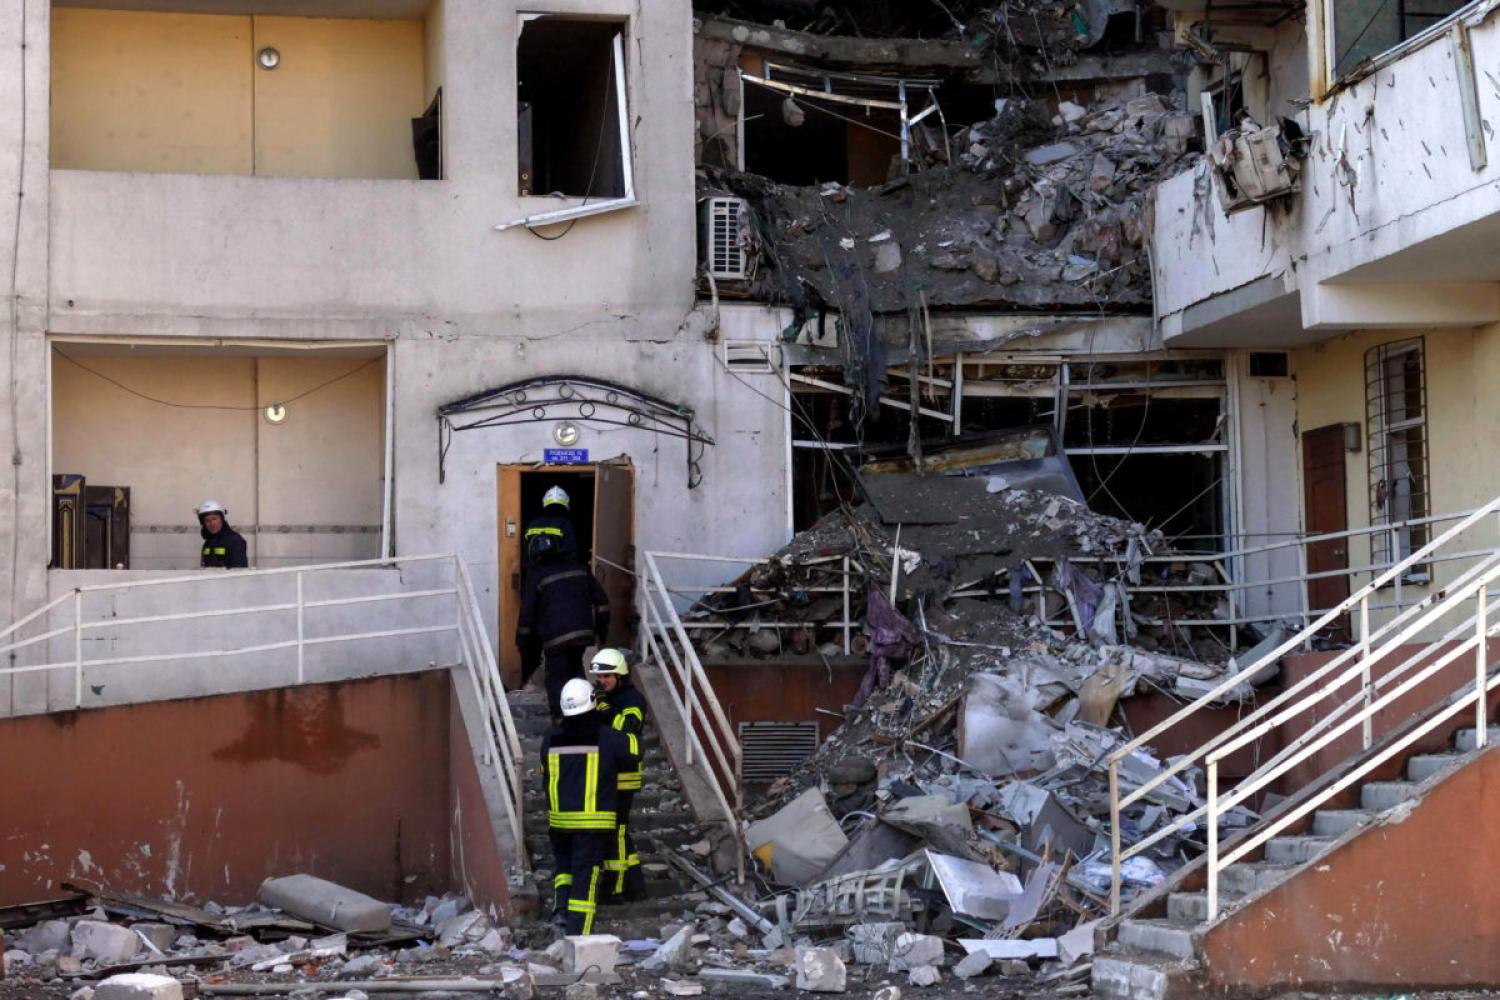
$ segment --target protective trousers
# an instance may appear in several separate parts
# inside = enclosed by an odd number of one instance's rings
[[[583,654],[587,646],[571,645],[544,650],[543,655],[546,688],[550,712],[555,719],[561,716],[561,691],[568,680],[584,677]]]
[[[563,916],[565,934],[575,935],[592,933],[597,907],[603,865],[609,853],[612,833],[601,830],[568,831],[554,828],[549,831],[554,855],[554,916]]]
[[[630,832],[630,816],[635,790],[618,790],[617,795],[617,824],[608,861],[604,862],[606,898],[612,897],[615,901],[641,899],[644,894],[644,879],[634,839]]]

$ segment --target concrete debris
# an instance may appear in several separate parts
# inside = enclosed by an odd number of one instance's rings
[[[994,961],[990,956],[982,952],[975,952],[967,955],[954,966],[953,973],[958,979],[965,980],[983,975],[988,972]]]
[[[663,978],[660,982],[663,991],[670,996],[683,997],[699,996],[705,992],[702,983],[690,980],[678,981]]]
[[[265,904],[322,925],[345,931],[380,932],[388,930],[392,922],[392,914],[388,905],[363,894],[328,881],[303,873],[283,877],[266,879],[260,887],[259,896]]]
[[[696,930],[695,925],[690,923],[683,926],[670,935],[650,956],[641,963],[642,968],[651,971],[673,968],[685,967],[689,963],[692,953],[691,940]]]
[[[914,986],[923,987],[938,985],[941,981],[941,974],[938,968],[932,965],[922,965],[910,969],[908,976],[909,983]]]
[[[922,966],[935,966],[942,962],[944,951],[942,939],[936,936],[906,932],[898,936],[893,943],[888,971],[893,972],[905,971]]]
[[[183,1000],[183,989],[178,980],[167,976],[141,973],[131,973],[113,976],[101,981],[94,990],[94,1000]]]
[[[769,990],[784,990],[790,987],[792,981],[784,975],[761,973],[749,970],[710,968],[705,968],[699,974],[699,979],[708,982],[732,986]]]
[[[796,987],[800,990],[827,993],[841,993],[846,990],[847,976],[845,964],[832,948],[801,948],[796,951]]]
[[[564,940],[563,973],[580,975],[593,973],[606,974],[614,971],[622,943],[620,938],[613,935],[568,936]]]
[[[130,960],[142,947],[141,939],[127,927],[97,920],[79,920],[73,927],[71,933],[72,950],[75,956],[87,960],[91,959],[107,964],[115,964]]]

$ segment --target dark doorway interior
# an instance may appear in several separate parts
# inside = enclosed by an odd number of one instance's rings
[[[585,562],[592,558],[595,491],[595,475],[592,470],[562,471],[554,467],[522,473],[521,478],[521,502],[522,524],[527,525],[542,514],[542,499],[547,490],[558,485],[568,493],[570,500],[568,515],[573,523],[580,559]]]

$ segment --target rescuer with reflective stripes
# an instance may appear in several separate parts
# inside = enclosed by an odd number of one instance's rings
[[[547,796],[549,832],[554,856],[554,921],[567,936],[593,933],[604,863],[615,838],[619,774],[635,769],[640,758],[638,736],[599,725],[592,684],[580,677],[568,681],[561,693],[562,723],[544,737],[541,746],[542,777]]]
[[[200,566],[204,568],[248,568],[247,548],[244,538],[227,524],[227,509],[217,500],[206,500],[196,509],[203,543]]]
[[[606,648],[598,651],[589,666],[589,674],[597,686],[595,713],[603,726],[638,737],[643,736],[646,702],[640,692],[631,682],[627,657],[622,649]],[[643,765],[638,759],[634,769],[620,771],[618,778],[617,826],[610,856],[603,865],[606,872],[604,902],[641,899],[644,895],[644,880],[635,843],[629,829],[633,797],[643,786]]]
[[[518,620],[516,642],[521,653],[523,685],[541,661],[544,665],[549,707],[554,720],[560,716],[560,697],[564,684],[571,679],[584,679],[583,655],[588,646],[603,642],[609,627],[609,603],[600,583],[584,564],[561,550],[555,537],[543,534],[534,542],[540,560],[525,576]]]
[[[545,537],[553,538],[558,544],[558,551],[570,556],[577,555],[577,546],[574,528],[569,516],[570,497],[560,486],[553,485],[543,496],[542,507],[543,513],[527,525],[524,532],[523,545],[527,567],[534,566],[540,554],[533,551],[535,540]]]

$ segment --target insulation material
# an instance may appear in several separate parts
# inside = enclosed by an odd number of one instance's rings
[[[1056,731],[1054,723],[1038,709],[1038,690],[1026,686],[1018,677],[993,674],[979,674],[972,679],[963,707],[959,736],[958,756],[978,770],[995,777],[1044,771],[1054,766],[1052,739]]]
[[[815,788],[809,788],[776,813],[746,828],[746,842],[752,854],[771,871],[777,881],[790,885],[805,885],[826,868],[849,842],[833,817],[821,792]]]

